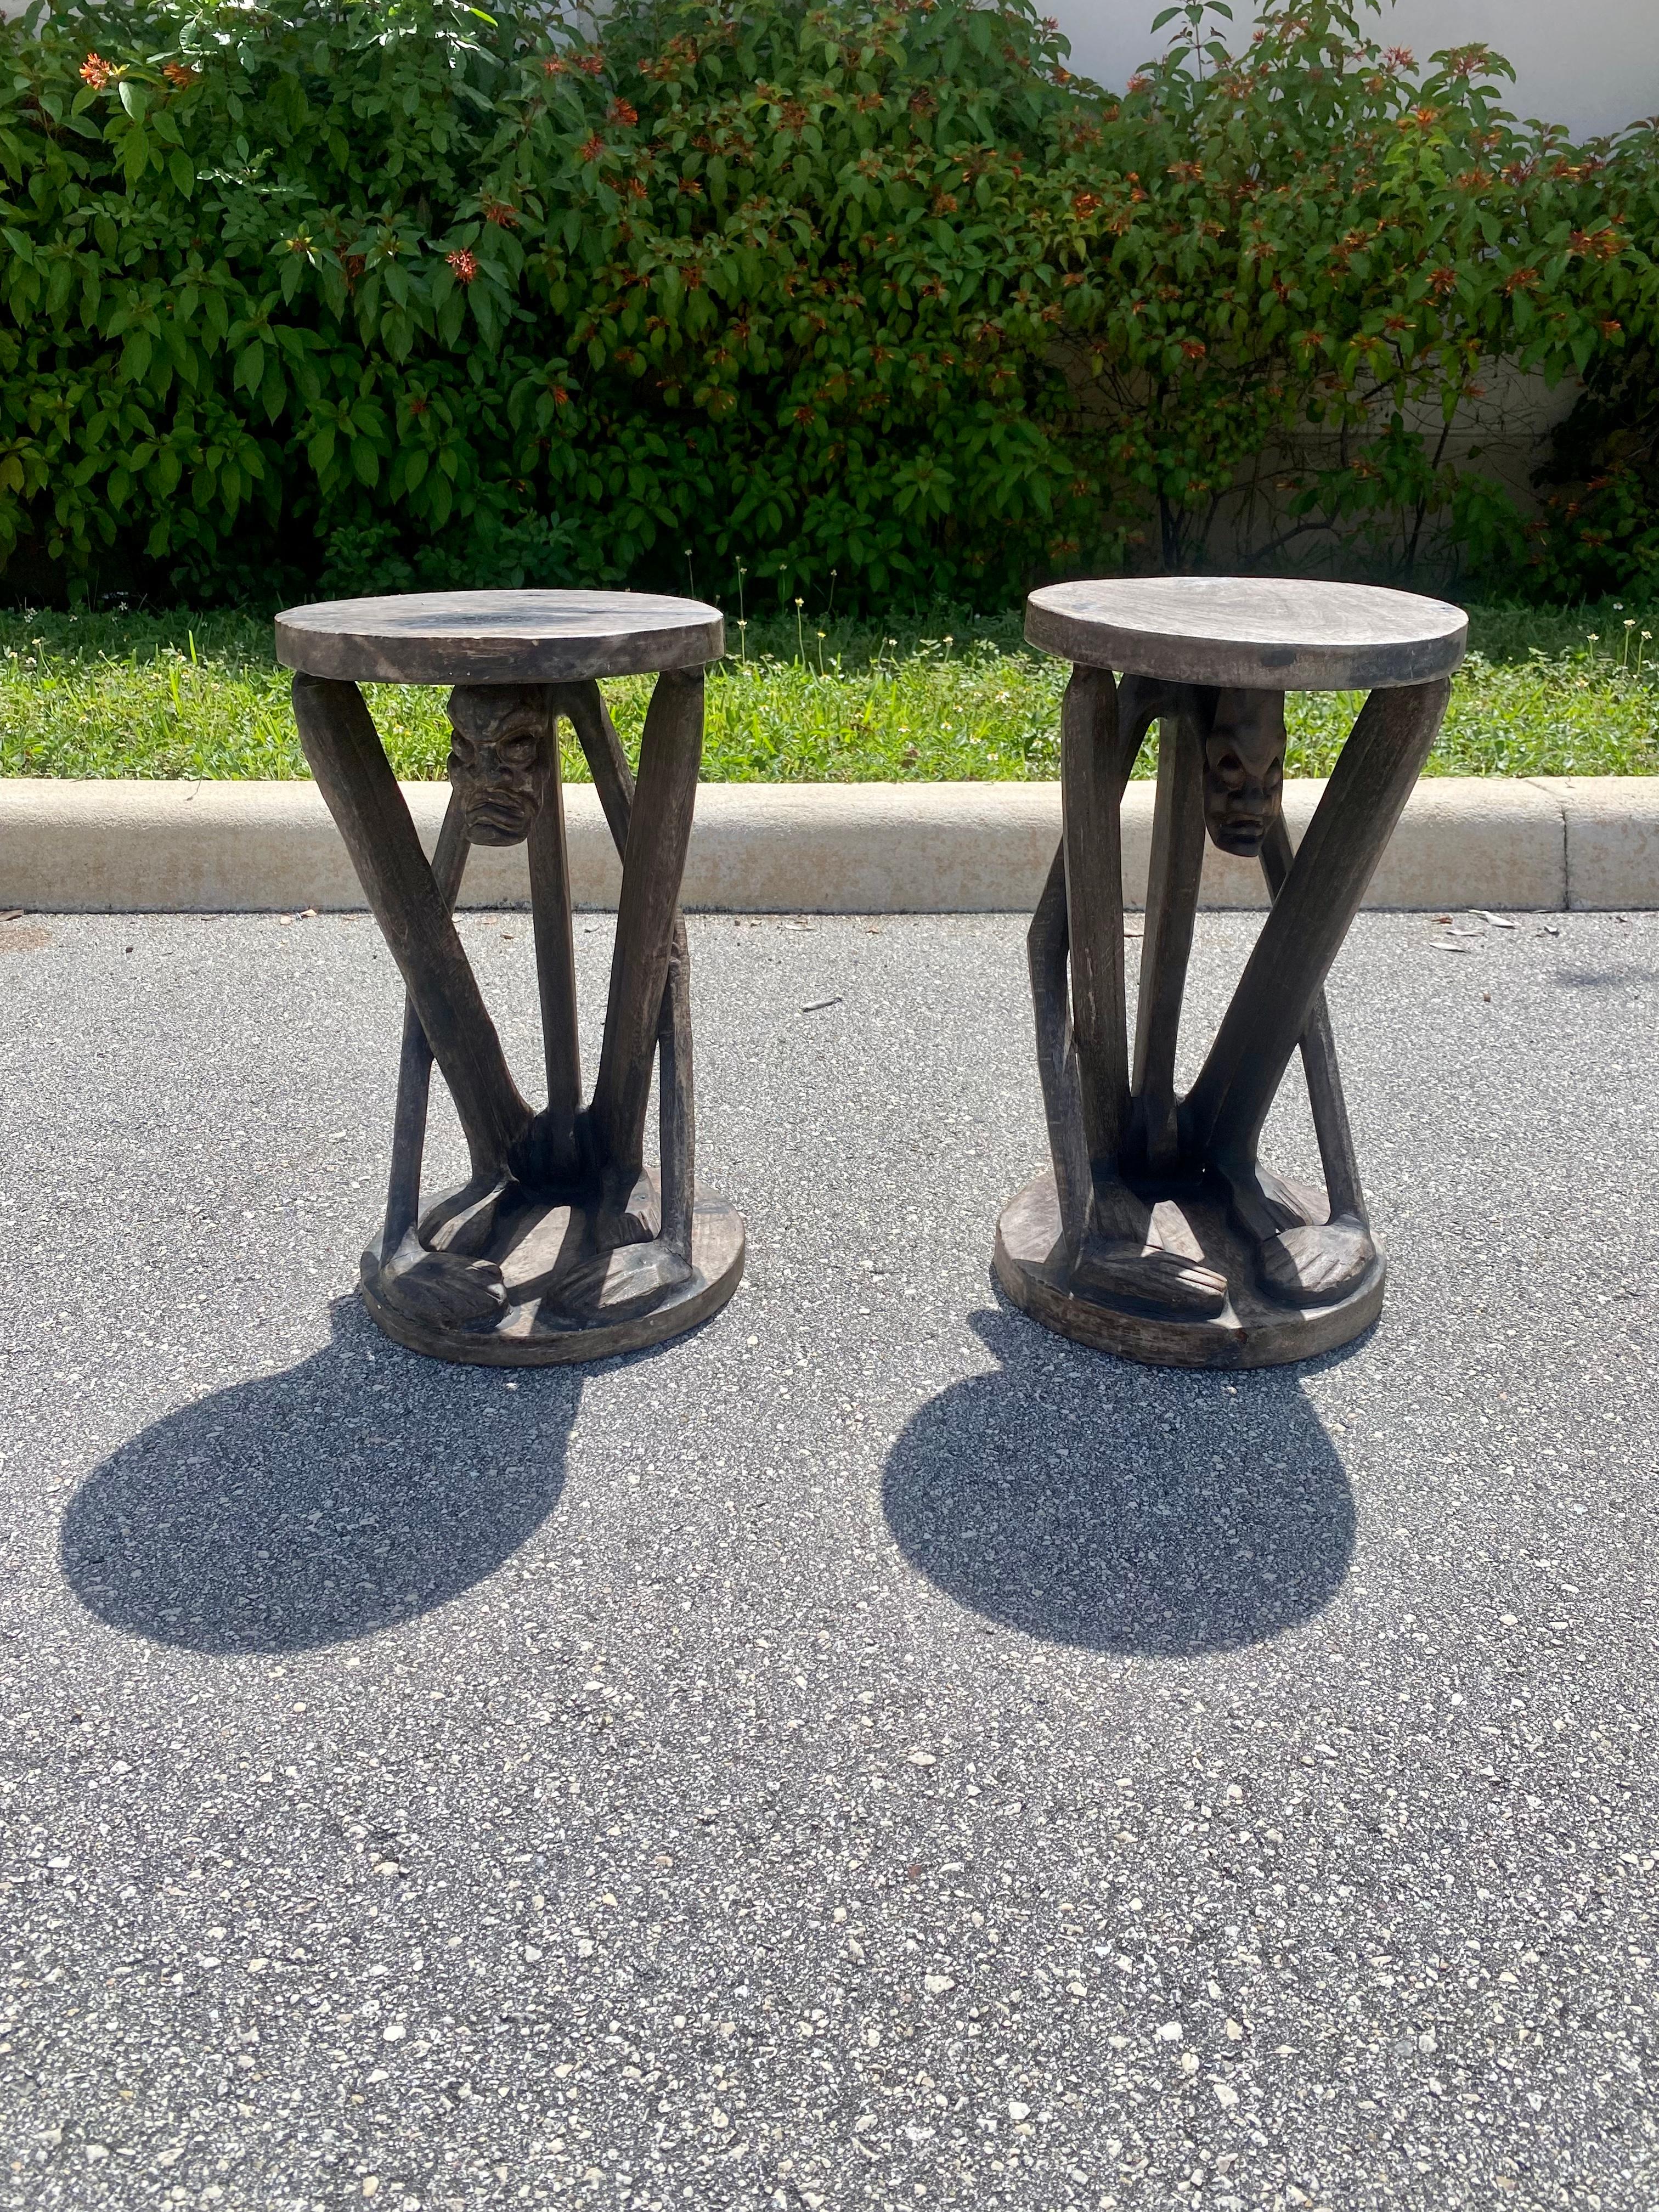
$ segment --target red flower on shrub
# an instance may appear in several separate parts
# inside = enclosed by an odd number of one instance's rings
[[[78,73],[82,79],[94,90],[102,90],[108,84],[112,73],[112,66],[102,59],[95,52],[89,52]]]
[[[478,263],[476,257],[471,251],[463,248],[449,252],[446,257],[447,264],[454,274],[457,282],[464,286],[471,284],[478,272]]]
[[[568,73],[568,63],[562,57],[555,55],[545,59],[543,64],[544,74],[550,79]]]
[[[520,219],[519,211],[508,204],[491,200],[483,204],[483,211],[485,221],[506,229],[516,228]]]
[[[1152,82],[1152,78],[1143,74],[1138,74],[1128,80],[1127,89],[1131,94],[1145,92],[1151,88]]]
[[[1081,191],[1075,195],[1072,203],[1073,213],[1080,219],[1085,219],[1097,210],[1102,204],[1100,196],[1088,191]]]
[[[604,64],[602,54],[597,52],[580,58],[577,66],[585,74],[596,77],[602,74]]]
[[[162,65],[161,73],[166,79],[177,88],[185,89],[199,80],[199,72],[192,67],[176,62],[169,62]]]
[[[1205,357],[1207,349],[1204,343],[1190,338],[1181,342],[1181,351],[1190,360],[1196,361]]]
[[[1437,296],[1443,297],[1455,289],[1458,281],[1455,269],[1443,265],[1434,269],[1428,280],[1431,290]]]
[[[1573,255],[1591,256],[1605,260],[1613,258],[1621,251],[1625,240],[1614,227],[1609,224],[1592,232],[1576,230],[1570,234],[1570,250]]]
[[[605,153],[604,143],[599,134],[593,133],[579,149],[579,157],[585,164],[599,161]]]
[[[636,109],[625,100],[619,98],[613,102],[609,112],[608,120],[624,126],[631,126],[636,125],[639,119]]]
[[[1403,46],[1395,46],[1386,50],[1383,57],[1385,63],[1395,69],[1408,70],[1414,70],[1416,66],[1414,56],[1410,49]]]
[[[1503,287],[1505,295],[1512,296],[1517,292],[1533,288],[1538,283],[1538,272],[1535,268],[1528,267],[1513,271]]]
[[[1616,319],[1607,319],[1601,321],[1599,327],[1601,334],[1604,337],[1610,338],[1619,335],[1622,330],[1622,324]]]
[[[569,396],[567,388],[561,385],[555,385],[552,388],[552,397],[556,405],[562,406],[568,404]]]

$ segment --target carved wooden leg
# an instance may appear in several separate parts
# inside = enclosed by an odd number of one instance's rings
[[[556,714],[550,714],[550,746],[553,764],[549,790],[529,833],[528,858],[547,1087],[545,1114],[538,1118],[541,1174],[553,1186],[574,1187],[580,1178],[579,1121],[583,1103],[570,887],[562,783],[559,773]]]
[[[684,921],[677,918],[658,1028],[659,1061],[659,1133],[661,1193],[660,1239],[686,1263],[690,1263],[695,1206],[695,1114],[692,1081],[689,949]]]
[[[1369,1226],[1327,1002],[1322,988],[1299,1044],[1331,1216],[1347,1215]],[[1261,860],[1271,896],[1277,900],[1294,859],[1288,831],[1282,817],[1276,818],[1264,841]]]
[[[1157,793],[1138,1004],[1133,1085],[1136,1151],[1151,1177],[1170,1177],[1180,1166],[1180,1141],[1175,1086],[1179,1030],[1201,877],[1205,847],[1202,702],[1191,694],[1162,715]]]
[[[456,1327],[499,1314],[506,1303],[500,1268],[458,1245],[437,1253],[422,1243],[417,1230],[433,1054],[413,1000],[406,997],[386,1208],[379,1248],[365,1256],[365,1267],[373,1267],[378,1295],[416,1322]],[[459,799],[451,797],[431,863],[434,881],[447,913],[454,908],[469,849]],[[507,1177],[499,1173],[482,1187],[475,1183],[454,1200],[453,1213],[472,1211],[487,1222],[490,1209],[486,1193],[498,1192]]]
[[[689,1260],[695,1188],[695,1104],[690,1008],[690,960],[684,921],[676,914],[667,976],[658,1024],[662,1240]],[[625,859],[635,794],[633,776],[597,683],[562,686],[556,696],[557,710],[571,720],[586,759],[619,856]]]
[[[1340,1299],[1363,1277],[1375,1252],[1363,1224],[1313,1224],[1289,1188],[1258,1166],[1260,1133],[1292,1053],[1313,1019],[1323,984],[1438,730],[1450,687],[1443,682],[1374,693],[1364,706],[1266,922],[1187,1106],[1190,1136],[1228,1185],[1236,1224],[1259,1245],[1258,1270],[1264,1287],[1289,1304],[1317,1305]]]
[[[374,916],[400,972],[456,1105],[477,1177],[500,1171],[530,1128],[531,1111],[514,1083],[495,1030],[364,702],[356,684],[297,674],[292,688],[296,720],[307,760],[347,846]]]
[[[1084,1131],[1067,984],[1068,937],[1064,842],[1059,845],[1027,937],[1028,963],[1035,1010],[1038,1065],[1067,1262],[1074,1264],[1087,1230],[1091,1198],[1090,1161]]]
[[[1072,1004],[1082,1117],[1093,1177],[1110,1188],[1116,1178],[1128,1108],[1121,865],[1121,805],[1126,776],[1117,763],[1116,689],[1108,671],[1079,667],[1073,670],[1062,705],[1062,838],[1067,904]]]
[[[434,1056],[412,998],[406,998],[382,1249],[388,1255],[394,1251],[418,1221],[422,1171]],[[459,802],[451,796],[431,864],[434,883],[447,911],[453,911],[468,853]]]
[[[1133,755],[1126,739],[1139,733],[1134,721],[1121,731],[1112,678],[1103,671],[1077,668],[1068,686],[1062,714],[1063,836],[1077,1072],[1092,1192],[1089,1225],[1073,1271],[1076,1289],[1086,1295],[1126,1299],[1169,1313],[1216,1313],[1225,1304],[1225,1279],[1200,1263],[1179,1216],[1168,1208],[1159,1222],[1123,1179],[1123,1158],[1130,1106],[1123,948],[1121,805]]]
[[[669,972],[702,749],[703,695],[702,672],[669,672],[659,678],[647,714],[641,747],[641,769],[628,827],[605,1030],[590,1114],[605,1165],[619,1194],[640,1173],[653,1059]]]

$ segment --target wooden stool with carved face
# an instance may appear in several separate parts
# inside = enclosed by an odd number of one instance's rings
[[[1349,1340],[1376,1318],[1385,1276],[1363,1196],[1322,987],[1438,729],[1468,629],[1461,610],[1414,595],[1367,587],[1247,580],[1170,579],[1054,586],[1030,595],[1027,637],[1074,665],[1062,712],[1063,835],[1029,939],[1039,1057],[1053,1166],[1004,1209],[996,1248],[997,1276],[1014,1302],[1058,1331],[1133,1358],[1193,1367],[1269,1364],[1311,1356]],[[1176,1048],[1206,837],[1223,852],[1261,861],[1273,907],[1191,1089],[1176,1094]],[[1303,689],[1370,691],[1296,854],[1281,813],[1286,692]],[[1160,726],[1158,789],[1132,1062],[1127,1022],[1120,804],[1136,757],[1154,720]],[[1263,1123],[1299,1044],[1325,1189],[1291,1182],[1258,1158]]]
[[[409,1348],[479,1364],[529,1364],[593,1359],[657,1342],[693,1326],[726,1303],[742,1275],[744,1226],[732,1206],[695,1188],[689,953],[678,908],[702,749],[704,664],[723,652],[722,617],[702,603],[630,593],[450,592],[313,605],[277,617],[277,657],[295,671],[294,702],[302,744],[408,991],[386,1218],[362,1259],[362,1296],[383,1330]],[[536,1110],[520,1094],[451,917],[469,849],[526,843],[548,1100]],[[584,1103],[558,733],[562,717],[576,732],[623,865],[605,1028],[591,1100]],[[362,681],[449,684],[451,799],[429,866],[357,684]],[[471,1163],[465,1182],[422,1209],[421,1184],[430,1078],[434,1058],[453,1096]],[[641,740],[637,788],[599,689],[599,677],[659,672]],[[644,1139],[653,1068],[659,1075],[660,1173],[644,1164]]]

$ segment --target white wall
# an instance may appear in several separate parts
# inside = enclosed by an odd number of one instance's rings
[[[1483,40],[1515,64],[1517,81],[1507,102],[1519,115],[1565,123],[1580,137],[1613,130],[1638,118],[1659,114],[1659,0],[1383,0],[1382,13],[1373,19],[1385,44],[1407,45],[1420,62],[1439,48]],[[1149,27],[1163,0],[1040,0],[1071,41],[1076,69],[1116,89],[1167,40],[1168,30],[1154,37]],[[1245,44],[1255,10],[1251,0],[1232,0],[1235,46]],[[27,0],[0,0],[0,16],[21,15]],[[1357,0],[1356,12],[1367,18],[1364,0]]]
[[[1505,101],[1518,115],[1563,122],[1582,137],[1659,113],[1659,0],[1386,0],[1381,16],[1370,17],[1383,43],[1407,45],[1421,63],[1436,49],[1483,40],[1514,64],[1517,80]],[[1149,27],[1161,0],[1042,0],[1042,11],[1055,15],[1071,44],[1076,69],[1115,88],[1168,39],[1169,28],[1154,38]],[[1245,44],[1255,10],[1249,0],[1232,0],[1235,49]],[[1370,13],[1361,3],[1355,11],[1365,20]]]

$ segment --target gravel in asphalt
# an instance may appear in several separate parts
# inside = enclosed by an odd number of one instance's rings
[[[1362,918],[1331,990],[1361,1156],[1393,1274],[1378,1329],[1312,1367],[1222,1378],[1132,1369],[1048,1336],[1000,1301],[988,1276],[995,1213],[1042,1150],[1019,924],[1011,918],[693,919],[702,1170],[749,1218],[749,1281],[699,1334],[584,1373],[457,1370],[381,1340],[349,1292],[383,1188],[400,994],[366,918],[36,918],[0,927],[0,2199],[5,2206],[775,2208],[1632,2207],[1655,2203],[1654,1589],[1659,917]],[[538,1058],[527,921],[507,914],[463,923],[524,1080]],[[1188,1041],[1212,1026],[1255,923],[1202,919]],[[1296,1100],[1277,1112],[1268,1150],[1292,1173],[1316,1164]],[[582,917],[575,941],[597,1022],[611,923]]]

